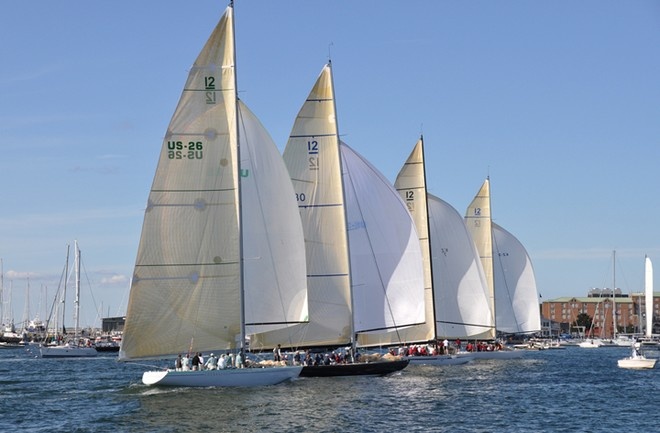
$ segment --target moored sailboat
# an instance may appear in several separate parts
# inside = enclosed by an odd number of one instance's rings
[[[56,338],[53,344],[42,344],[38,347],[41,358],[65,358],[88,357],[93,357],[97,356],[97,351],[92,345],[90,339],[81,339],[79,334],[80,288],[80,272],[81,254],[76,240],[74,246],[75,291],[74,314],[75,327],[73,337],[66,342],[67,334],[63,332],[62,340]],[[65,273],[63,288],[61,295],[61,301],[62,307],[66,302],[66,290],[68,275],[68,259],[69,251],[67,245],[67,263],[65,266]],[[62,311],[62,325],[64,322],[64,311]]]
[[[299,376],[301,366],[280,365],[268,367],[247,360],[247,340],[252,333],[287,327],[307,320],[306,269],[303,234],[291,182],[279,151],[259,121],[237,97],[235,65],[233,4],[230,4],[195,61],[164,139],[145,214],[119,356],[119,360],[173,359],[180,353],[214,352],[235,354],[237,368],[196,370],[171,369],[144,372],[142,382],[149,385],[190,386],[258,386],[275,384]]]

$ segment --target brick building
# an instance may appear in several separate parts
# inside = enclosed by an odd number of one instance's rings
[[[579,314],[585,313],[591,317],[593,324],[593,335],[605,338],[611,338],[613,334],[613,317],[612,310],[614,304],[616,319],[617,333],[640,333],[644,332],[646,314],[643,293],[622,294],[620,289],[615,289],[613,294],[611,289],[591,289],[587,297],[563,297],[542,302],[542,316],[552,322],[559,323],[563,332],[576,332],[574,325]],[[653,312],[654,321],[653,330],[654,334],[660,333],[660,293],[654,293]]]

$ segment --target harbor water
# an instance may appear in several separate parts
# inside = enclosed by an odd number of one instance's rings
[[[116,357],[104,355],[89,359],[40,359],[25,349],[5,349],[0,352],[0,431],[41,432],[386,432],[648,432],[660,431],[660,368],[643,371],[619,369],[616,360],[628,356],[628,348],[608,348],[588,349],[569,347],[563,350],[528,351],[520,360],[481,360],[458,366],[408,366],[405,370],[386,377],[302,378],[284,384],[260,388],[230,389],[153,388],[141,384],[141,373],[150,367],[142,364],[116,362]],[[657,352],[647,352],[647,357],[657,356]]]

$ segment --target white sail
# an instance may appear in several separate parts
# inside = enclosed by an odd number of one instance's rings
[[[306,274],[303,237],[292,188],[283,162],[275,145],[256,119],[237,99],[235,83],[233,9],[230,5],[193,65],[164,139],[156,172],[148,200],[132,283],[120,358],[124,360],[173,356],[180,352],[242,348],[245,323],[255,329],[283,327],[306,318],[305,291]]]
[[[479,253],[489,292],[489,296],[490,310],[496,313],[495,304],[495,295],[493,271],[493,259],[491,217],[491,209],[489,179],[486,179],[475,197],[466,210],[465,222]],[[489,338],[495,338],[495,330],[493,330]]]
[[[381,331],[424,323],[424,301],[422,255],[414,222],[398,193],[378,170],[342,141],[341,148],[348,234],[349,238],[354,324],[354,333]]]
[[[287,347],[346,345],[351,343],[352,306],[351,302],[350,271],[338,132],[331,67],[327,64],[323,69],[298,114],[289,137],[283,156],[293,184],[303,226],[307,258],[309,309],[309,323],[283,330],[254,335],[251,345],[257,348],[272,348],[278,344]]]
[[[645,258],[645,312],[646,310],[645,336],[648,338],[652,338],[653,324],[653,268],[651,260],[647,255]]]
[[[540,311],[535,277],[531,260],[526,250],[516,237],[498,225],[493,222],[494,268],[497,331],[508,333],[529,333],[541,331]]]
[[[428,193],[428,202],[433,272],[433,284],[436,332],[439,337],[448,338],[466,338],[475,339],[488,338],[493,332],[495,325],[494,313],[491,309],[489,291],[478,253],[461,215],[450,204]]]

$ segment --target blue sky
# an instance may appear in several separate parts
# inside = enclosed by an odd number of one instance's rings
[[[463,213],[486,176],[490,176],[494,221],[516,235],[531,254],[542,299],[586,294],[590,287],[611,287],[613,250],[617,251],[617,286],[628,292],[642,288],[644,254],[649,254],[660,270],[660,169],[660,3],[653,1],[626,2],[606,0],[536,2],[516,1],[306,1],[238,0],[235,6],[239,94],[283,149],[294,118],[329,55],[333,63],[339,126],[343,139],[393,181],[420,134],[424,133],[429,190]],[[0,256],[4,260],[5,288],[11,285],[14,320],[21,321],[28,278],[30,286],[30,315],[44,315],[54,296],[65,259],[66,244],[79,240],[85,268],[81,323],[95,325],[95,307],[112,316],[124,312],[145,206],[163,136],[187,76],[187,71],[228,3],[206,0],[188,1],[41,1],[4,3],[0,17],[0,204]]]

